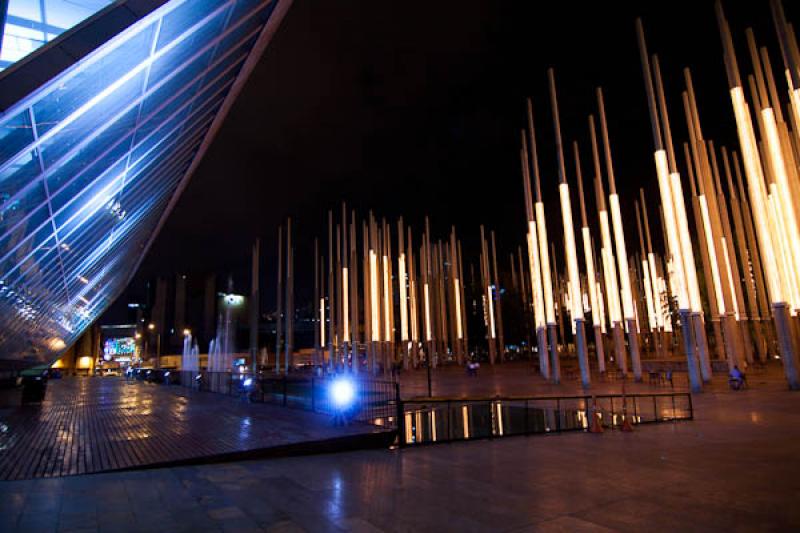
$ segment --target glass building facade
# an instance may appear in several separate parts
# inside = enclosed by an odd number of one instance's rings
[[[88,18],[110,4],[114,0],[6,0],[6,9],[0,44],[0,69],[4,69]]]
[[[207,140],[235,95],[231,88],[242,83],[255,54],[259,55],[289,4],[283,0],[168,0],[155,9],[9,107],[0,116],[0,358],[41,362],[54,360],[124,289],[177,193],[204,150]],[[46,55],[59,39],[39,50]],[[102,8],[100,1],[79,3]],[[102,23],[102,17],[94,17],[88,24]],[[42,6],[61,3],[44,0]]]

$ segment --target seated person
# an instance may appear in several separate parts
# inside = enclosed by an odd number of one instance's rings
[[[739,369],[737,365],[734,365],[733,369],[730,371],[730,375],[729,382],[734,389],[739,389],[741,386],[746,384],[746,378],[743,372]]]

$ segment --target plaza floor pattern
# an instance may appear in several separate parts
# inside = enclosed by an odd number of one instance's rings
[[[168,387],[139,382],[127,383],[121,378],[67,378],[49,383],[45,401],[41,404],[0,410],[0,480],[41,478],[194,462],[214,459],[299,453],[373,445],[373,441],[381,441],[382,433],[372,426],[354,424],[344,427],[334,427],[329,416],[299,410],[261,404],[252,404],[218,394],[190,391],[177,386]]]
[[[629,433],[616,431],[597,436],[575,433],[469,442],[395,450],[377,450],[99,474],[0,483],[0,531],[198,532],[210,531],[316,532],[320,531],[393,532],[606,532],[797,531],[800,527],[800,461],[797,454],[800,431],[799,394],[755,382],[746,391],[709,391],[697,396],[695,422],[646,426]]]

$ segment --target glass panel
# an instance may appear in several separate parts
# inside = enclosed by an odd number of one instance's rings
[[[2,204],[0,208],[0,235],[5,234],[6,231],[15,225],[33,210],[43,204],[45,200],[45,192],[41,183],[37,183],[36,185],[27,190],[24,194]]]
[[[158,40],[157,50],[159,50],[172,41],[182,33],[196,24],[226,2],[222,0],[193,0],[186,1],[164,17]]]
[[[12,156],[16,154],[24,147],[33,142],[33,133],[30,122],[28,109],[26,109],[0,125],[0,164],[4,163]]]
[[[152,67],[151,76],[154,80],[158,80],[166,76],[201,50],[217,37],[222,32],[225,19],[225,13],[221,12],[210,21],[189,33],[177,44],[154,62]],[[159,39],[163,38],[163,28]]]
[[[40,174],[40,166],[36,151],[23,153],[13,162],[0,172],[0,207],[4,207],[7,202],[11,202],[17,194]],[[0,222],[4,216],[0,213]]]
[[[114,100],[115,84],[121,83],[123,77],[134,75],[133,71],[138,67],[143,69],[142,62],[148,58],[155,27],[154,23],[139,31],[106,55],[88,64],[85,68],[79,69],[66,81],[56,86],[55,90],[41,99],[34,106],[38,134],[41,136],[89,101],[94,99],[98,102],[92,107],[107,105],[107,98]],[[118,95],[115,102],[124,102]]]
[[[89,183],[126,156],[130,147],[131,134],[113,136],[118,128],[111,128],[77,152],[65,162],[52,168],[50,176],[47,178],[48,188],[52,200],[54,213],[62,207],[65,198],[73,197]],[[136,118],[134,110],[122,121],[128,124]],[[69,195],[60,195],[62,187],[68,187],[73,193]]]
[[[8,0],[8,12],[3,33],[4,37],[0,57],[0,66],[4,68],[23,58],[44,44],[50,41],[113,2],[113,0]]]
[[[24,239],[29,238],[31,233],[37,230],[49,217],[48,205],[44,204],[30,213],[26,219],[18,221],[19,225],[10,224],[9,226],[14,228],[5,234],[0,240],[0,257],[4,257],[8,254],[14,251],[13,256],[17,257],[24,253],[15,249]],[[47,224],[48,231],[52,231],[52,226]],[[0,274],[8,271],[4,269],[0,269]]]

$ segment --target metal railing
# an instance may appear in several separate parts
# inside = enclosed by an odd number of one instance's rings
[[[192,371],[171,371],[167,377],[165,371],[160,371],[159,377],[150,380],[158,383],[175,384],[201,391],[222,394],[257,403],[267,403],[332,415],[342,413],[349,420],[393,428],[397,428],[400,405],[399,383],[353,376],[334,376],[319,377],[307,375],[263,374],[254,375],[249,373]],[[355,397],[352,403],[343,409],[333,404],[330,393],[331,383],[342,377],[352,380],[355,390]]]
[[[594,412],[599,412],[602,426],[609,429],[620,428],[625,415],[632,425],[693,419],[693,407],[690,393],[673,393],[545,397],[493,397],[460,399],[437,398],[402,401],[403,417],[399,425],[399,441],[401,446],[512,436],[588,430]]]

